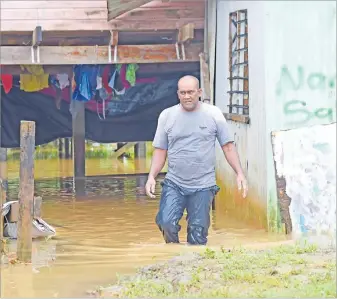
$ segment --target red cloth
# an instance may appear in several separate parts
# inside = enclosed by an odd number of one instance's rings
[[[109,79],[108,75],[109,75],[110,66],[108,65],[106,65],[103,71],[102,78],[102,84],[103,86],[106,90],[108,94],[110,94],[114,91],[113,90],[108,84],[109,84]]]
[[[1,79],[4,90],[6,94],[8,94],[12,88],[13,84],[13,75],[9,74],[1,74]]]

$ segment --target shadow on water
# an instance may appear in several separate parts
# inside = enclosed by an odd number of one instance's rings
[[[160,233],[155,224],[155,218],[157,210],[163,175],[159,176],[156,188],[156,199],[148,199],[144,194],[145,175],[110,175],[97,171],[99,176],[86,178],[86,190],[87,196],[83,199],[75,199],[73,193],[73,182],[66,170],[65,175],[61,173],[58,178],[48,174],[37,178],[35,182],[35,192],[43,198],[42,218],[57,229],[57,236],[51,240],[37,240],[33,242],[33,261],[32,266],[14,265],[6,265],[1,268],[1,296],[8,298],[77,297],[86,296],[86,290],[91,290],[103,285],[107,285],[114,282],[118,274],[133,273],[137,267],[166,259],[173,255],[190,250],[192,248],[184,245],[186,238],[186,225],[185,216],[181,221],[182,229],[180,234],[182,245],[178,246],[164,244]],[[227,247],[231,247],[243,244],[276,241],[276,237],[271,237],[264,232],[250,229],[229,219],[225,219],[220,210],[212,213],[213,224],[210,230],[209,245],[214,246],[223,245]],[[11,199],[17,199],[18,180],[12,178],[9,182],[9,195]],[[16,244],[12,240],[9,244],[9,252],[15,252]]]

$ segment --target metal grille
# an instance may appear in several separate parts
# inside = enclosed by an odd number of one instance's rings
[[[230,77],[228,78],[229,82],[229,92],[228,90],[229,98],[229,113],[245,115],[249,115],[249,89],[248,66],[248,29],[247,10],[239,10],[229,14],[229,69]]]

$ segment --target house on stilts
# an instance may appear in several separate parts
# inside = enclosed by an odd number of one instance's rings
[[[158,116],[162,110],[176,103],[176,81],[183,74],[193,74],[199,77],[203,91],[202,99],[221,108],[230,126],[249,184],[248,199],[242,199],[237,191],[234,174],[224,159],[221,149],[217,148],[217,177],[221,189],[217,196],[216,207],[226,215],[270,231],[281,231],[284,222],[289,234],[289,199],[283,182],[276,179],[271,138],[271,132],[336,122],[336,25],[336,3],[327,1],[276,1],[174,0],[92,0],[44,0],[1,0],[1,116],[2,120],[1,147],[8,148],[19,146],[19,127],[21,119],[35,120],[37,126],[36,143],[41,144],[65,137],[73,137],[75,190],[81,194],[85,172],[84,146],[86,138],[101,143],[151,141],[155,132]]]

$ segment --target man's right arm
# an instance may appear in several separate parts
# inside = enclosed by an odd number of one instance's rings
[[[165,164],[167,155],[167,150],[158,148],[155,148],[154,153],[153,151],[153,156],[151,164],[151,166],[149,174],[149,178],[151,178],[155,179],[159,173],[163,168]]]
[[[156,131],[153,142],[153,146],[155,149],[153,155],[149,177],[155,179],[164,166],[166,161],[168,146],[168,136],[165,127],[167,116],[167,110],[165,110],[160,113],[158,120],[158,123]]]
[[[160,171],[162,170],[165,164],[167,155],[168,145],[168,138],[166,130],[165,131],[166,115],[167,111],[165,109],[159,116],[157,128],[155,136],[153,141],[153,145],[155,149],[153,153],[153,157],[152,159],[151,166],[148,178],[146,185],[146,192],[149,197],[154,198],[155,186],[156,184],[155,179]]]

